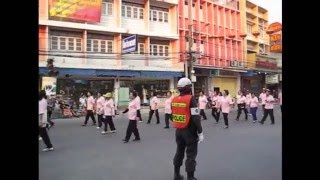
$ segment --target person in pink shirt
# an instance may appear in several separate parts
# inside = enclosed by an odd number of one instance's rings
[[[246,104],[248,108],[247,110],[248,114],[248,115],[252,115],[250,112],[250,108],[249,103],[252,96],[251,97],[251,92],[248,90],[246,90],[246,96],[247,100]]]
[[[137,93],[135,92],[131,92],[130,95],[130,101],[128,107],[123,113],[127,113],[128,111],[128,115],[129,123],[127,129],[125,138],[123,140],[124,143],[126,143],[128,142],[130,138],[132,133],[134,134],[135,138],[133,141],[139,141],[140,139],[139,130],[138,132],[137,125],[137,121],[139,118],[138,119],[137,114],[138,106],[137,101],[133,100],[137,97]]]
[[[250,111],[252,115],[253,119],[253,123],[254,123],[258,120],[257,119],[256,113],[258,108],[258,103],[259,103],[258,99],[253,92],[252,94],[251,92],[251,98],[249,99],[249,103]]]
[[[164,108],[165,116],[165,122],[166,126],[163,128],[169,128],[169,118],[172,122],[172,118],[171,114],[172,116],[171,104],[173,97],[171,92],[169,90],[167,93],[167,97],[165,101],[165,110]]]
[[[282,91],[280,90],[278,94],[278,101],[280,106],[281,112],[282,114]]]
[[[103,96],[102,97],[101,92],[98,92],[97,95],[98,96],[97,99],[96,110],[97,114],[98,124],[97,129],[100,129],[102,127],[102,123],[103,109],[103,105],[105,100]]]
[[[242,111],[244,111],[245,115],[245,120],[249,119],[248,118],[248,114],[246,106],[247,102],[247,99],[243,91],[242,93],[241,90],[237,96],[237,105],[238,107],[236,120],[239,121],[239,117],[240,117]]]
[[[267,88],[266,93],[265,106],[265,110],[264,115],[261,121],[259,121],[259,123],[264,124],[264,122],[266,119],[269,114],[271,119],[271,124],[272,124],[276,123],[274,121],[274,116],[273,111],[275,99],[274,98],[270,93],[270,90],[268,89]]]
[[[100,133],[104,134],[108,133],[108,123],[110,127],[110,133],[115,133],[116,131],[113,121],[113,117],[115,116],[115,107],[114,102],[112,98],[112,94],[109,92],[102,96],[105,98],[104,102],[102,106],[102,121],[103,121],[105,126],[103,131]]]
[[[220,113],[220,111],[218,111],[218,101],[220,98],[217,91],[214,91],[214,93],[212,97],[211,96],[212,104],[212,115],[215,119],[216,121],[216,125],[219,121]]]
[[[86,126],[89,119],[90,116],[93,122],[92,126],[93,125],[96,125],[96,121],[95,119],[94,112],[95,100],[91,94],[91,92],[88,92],[87,95],[88,96],[87,100],[87,104],[86,109],[87,107],[87,111],[84,124],[82,124],[82,126]]]
[[[203,120],[207,120],[207,119],[206,115],[204,111],[208,102],[208,100],[206,96],[205,96],[203,91],[204,90],[200,91],[200,95],[198,100],[198,104],[200,111],[200,116],[204,117],[203,118]]]
[[[259,96],[259,100],[260,100],[262,107],[263,113],[264,115],[265,107],[266,101],[265,103],[266,95],[266,88],[264,88],[263,87],[262,92]]]
[[[138,96],[135,98],[135,102],[136,100],[138,105],[139,104],[137,112],[137,117],[139,118],[139,122],[143,122],[140,110],[141,110],[141,100],[140,96],[136,95]]]
[[[228,90],[224,90],[223,97],[220,99],[219,104],[220,108],[221,106],[221,110],[223,115],[225,126],[224,128],[228,128],[228,114],[230,113],[231,107],[234,103],[232,100],[231,96],[229,96],[229,92]]]
[[[158,107],[160,102],[158,98],[157,97],[157,92],[153,92],[153,96],[150,101],[150,107],[149,118],[147,124],[149,124],[151,120],[154,113],[154,111],[157,119],[157,124],[161,123],[160,122],[159,117]]]

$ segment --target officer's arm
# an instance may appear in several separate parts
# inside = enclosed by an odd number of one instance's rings
[[[199,109],[197,109],[196,113],[193,112],[195,111],[191,111],[191,120],[193,121],[197,128],[197,130],[199,134],[202,133],[201,118],[201,116],[199,114]],[[197,106],[197,102],[194,96],[193,98],[192,96],[190,104],[190,108],[199,108]]]

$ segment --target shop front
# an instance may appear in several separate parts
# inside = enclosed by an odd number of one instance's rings
[[[216,91],[223,92],[224,90],[228,90],[230,95],[233,97],[235,97],[238,90],[239,90],[240,84],[240,77],[239,73],[231,71],[219,70],[215,70],[215,73],[212,74],[211,83],[213,87],[213,90]]]

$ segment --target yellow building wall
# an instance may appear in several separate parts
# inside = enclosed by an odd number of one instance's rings
[[[228,90],[230,95],[232,96],[230,97],[235,97],[236,95],[237,78],[235,77],[214,77],[216,78],[212,78],[212,83],[216,89],[217,86],[220,90],[222,93],[224,90]]]
[[[248,68],[251,69],[255,69],[256,67],[256,54],[252,54],[254,53],[250,54],[247,54]]]

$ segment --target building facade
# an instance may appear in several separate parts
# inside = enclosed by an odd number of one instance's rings
[[[124,88],[135,89],[142,98],[142,93],[146,88],[147,92],[146,97],[149,97],[154,91],[158,92],[160,96],[164,96],[167,91],[174,89],[178,78],[182,76],[184,70],[183,62],[180,61],[179,50],[178,11],[178,1],[135,0],[97,0],[99,9],[101,7],[101,14],[98,22],[86,21],[67,17],[73,9],[67,9],[73,7],[66,4],[62,4],[56,0],[43,0],[39,2],[39,64],[40,78],[47,75],[47,69],[46,65],[48,59],[54,59],[54,64],[59,72],[57,85],[58,93],[60,89],[68,96],[72,95],[77,97],[82,91],[90,90],[96,92],[103,90],[115,92],[115,97],[120,88]],[[129,53],[123,53],[123,44],[122,40],[135,34],[137,46],[136,51]],[[60,8],[53,10],[57,5]]]
[[[240,87],[240,72],[247,72],[245,69],[246,60],[244,57],[244,48],[242,33],[241,14],[239,6],[239,0],[179,0],[179,29],[180,39],[179,43],[181,52],[180,56],[183,61],[186,61],[189,57],[188,52],[193,51],[196,56],[193,67],[197,81],[195,83],[194,87],[195,94],[202,90],[206,92],[210,90],[217,90],[222,91],[225,89],[229,90],[231,95],[235,96],[236,92]],[[192,39],[191,43],[188,42]]]

